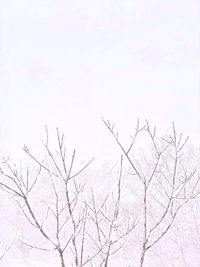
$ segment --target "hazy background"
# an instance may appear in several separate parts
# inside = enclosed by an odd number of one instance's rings
[[[172,120],[176,122],[177,128],[184,133],[191,136],[193,141],[199,145],[198,137],[200,133],[199,53],[199,27],[200,23],[199,8],[199,0],[170,0],[166,1],[154,0],[103,0],[99,1],[91,0],[80,1],[68,0],[36,0],[32,1],[24,0],[0,0],[0,7],[0,152],[8,154],[18,155],[21,146],[25,143],[38,147],[44,135],[44,125],[48,125],[52,134],[57,125],[66,133],[68,146],[77,148],[82,156],[96,156],[97,160],[109,159],[116,155],[115,145],[105,128],[101,120],[101,116],[114,122],[122,135],[128,137],[134,127],[137,118],[148,119],[163,131],[169,128]]]

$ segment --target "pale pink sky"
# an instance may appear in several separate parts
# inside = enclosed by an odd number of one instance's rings
[[[128,137],[134,127],[137,118],[145,119],[147,118],[163,130],[168,129],[172,120],[176,122],[178,128],[186,134],[190,135],[197,144],[200,132],[199,53],[199,0],[170,0],[166,1],[150,0],[125,0],[121,1],[107,0],[98,1],[94,0],[79,1],[23,0],[7,0],[0,3],[0,105],[1,136],[0,150],[16,153],[23,143],[36,144],[43,134],[43,125],[47,124],[52,131],[57,125],[66,132],[70,145],[78,148],[84,153],[108,158],[112,156],[114,147],[100,119],[102,117],[114,121],[122,135]]]

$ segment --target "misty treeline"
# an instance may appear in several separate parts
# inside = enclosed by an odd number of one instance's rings
[[[5,205],[1,205],[2,218],[15,217],[14,227],[20,226],[16,235],[2,248],[1,261],[10,256],[10,252],[18,246],[28,253],[35,251],[46,253],[47,257],[57,257],[57,266],[63,267],[74,266],[78,267],[87,266],[101,267],[114,266],[140,267],[145,266],[197,266],[200,261],[200,238],[199,199],[200,194],[199,151],[188,142],[188,138],[183,137],[172,124],[171,131],[163,136],[157,134],[156,128],[149,125],[147,121],[143,124],[138,121],[128,144],[124,145],[114,126],[108,121],[103,121],[105,128],[112,138],[111,139],[119,148],[119,161],[113,166],[107,165],[100,171],[92,171],[90,167],[95,159],[91,158],[84,165],[80,164],[75,150],[70,152],[66,149],[67,141],[62,133],[58,129],[56,135],[56,147],[52,147],[47,128],[46,129],[46,138],[42,144],[44,151],[43,155],[35,155],[27,145],[23,149],[27,157],[27,162],[19,163],[14,163],[8,158],[1,159],[0,180],[1,198],[6,199]],[[6,223],[0,220],[1,225]],[[5,232],[5,237],[9,234]]]

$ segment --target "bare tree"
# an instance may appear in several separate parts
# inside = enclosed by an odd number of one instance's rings
[[[139,180],[142,186],[142,204],[143,208],[142,225],[142,229],[143,235],[141,247],[141,253],[139,266],[143,267],[146,253],[156,245],[168,232],[172,226],[175,219],[183,206],[191,200],[199,198],[199,191],[198,187],[200,178],[197,171],[197,166],[191,167],[184,163],[185,148],[188,138],[183,139],[182,134],[177,134],[174,123],[172,125],[172,133],[165,137],[158,137],[156,133],[156,127],[151,131],[148,121],[141,127],[138,119],[135,132],[127,149],[123,145],[114,129],[114,125],[111,125],[109,121],[103,121],[128,161],[132,170],[132,176],[137,180]],[[136,141],[140,135],[143,137],[143,147],[146,142],[147,148],[145,151],[143,161],[137,152],[133,152],[136,145]]]
[[[136,129],[128,148],[123,145],[114,129],[114,125],[104,121],[105,125],[116,141],[122,153],[120,160],[119,168],[114,176],[115,180],[108,193],[100,192],[99,199],[96,194],[98,190],[97,186],[91,187],[84,174],[87,168],[93,160],[93,158],[80,168],[77,168],[77,159],[75,150],[69,155],[66,151],[64,136],[57,129],[57,146],[55,150],[50,147],[48,131],[46,127],[46,139],[43,145],[45,153],[42,159],[35,156],[28,147],[24,145],[24,151],[32,162],[30,167],[14,164],[8,159],[4,159],[0,171],[0,188],[6,192],[17,204],[28,225],[32,227],[34,233],[38,235],[36,239],[28,235],[20,239],[21,244],[28,249],[56,252],[59,258],[61,267],[72,266],[78,267],[87,266],[94,266],[105,267],[112,266],[113,262],[121,250],[126,251],[127,243],[132,244],[132,248],[138,243],[140,247],[140,256],[138,260],[132,255],[132,262],[136,261],[139,267],[143,267],[148,251],[152,250],[166,235],[172,227],[177,216],[186,203],[199,197],[199,185],[200,177],[197,166],[189,163],[187,156],[187,138],[183,139],[182,134],[177,133],[174,124],[172,124],[172,132],[166,136],[158,137],[155,127],[152,131],[147,121],[142,127],[137,121]],[[133,186],[138,192],[137,197],[140,201],[138,207],[134,202],[131,206],[132,212],[128,211],[124,216],[124,206],[127,198],[133,198],[133,192],[127,196],[125,189],[127,180],[130,192],[131,188],[128,177],[133,181]],[[125,174],[124,156],[131,169]],[[145,150],[141,153],[140,142]],[[138,238],[135,230],[140,229]],[[135,237],[137,243],[131,243]]]
[[[26,247],[46,251],[57,251],[60,259],[60,267],[66,267],[64,254],[69,247],[68,251],[72,251],[73,257],[72,265],[78,267],[83,266],[90,262],[99,252],[94,255],[87,254],[84,258],[83,253],[87,253],[84,249],[84,238],[86,229],[87,217],[87,205],[80,201],[80,196],[84,189],[85,183],[79,183],[77,179],[93,160],[93,158],[79,170],[74,171],[74,166],[76,151],[74,150],[70,160],[66,161],[66,149],[64,143],[64,135],[57,130],[57,141],[58,147],[56,151],[50,150],[48,132],[47,130],[46,140],[43,144],[46,152],[46,157],[42,160],[37,159],[31,152],[27,146],[24,146],[24,151],[33,161],[36,165],[37,169],[37,173],[30,173],[30,168],[18,168],[15,164],[11,164],[9,159],[4,159],[1,169],[1,176],[0,187],[12,196],[19,206],[23,214],[31,226],[39,231],[42,237],[47,241],[47,245],[44,247],[39,246],[25,240],[20,240]],[[43,185],[49,191],[49,196],[46,198],[37,193]],[[34,205],[34,194],[37,202],[42,204],[42,214],[40,214]]]
[[[33,241],[35,240],[28,241],[28,236],[20,239],[21,244],[29,249],[35,249],[43,251],[56,251],[59,257],[61,267],[65,267],[70,265],[80,267],[90,264],[94,261],[99,266],[108,266],[110,258],[122,248],[128,236],[137,224],[134,222],[130,224],[128,219],[126,224],[120,223],[120,217],[121,187],[123,163],[123,158],[121,155],[120,167],[117,182],[108,195],[100,200],[101,204],[99,206],[95,199],[95,194],[92,188],[88,194],[86,187],[86,182],[82,174],[93,160],[93,158],[81,168],[77,169],[75,165],[76,150],[73,151],[71,158],[66,157],[66,150],[64,140],[64,135],[57,130],[57,150],[51,149],[49,143],[49,135],[46,127],[46,139],[43,145],[46,154],[42,160],[35,157],[28,147],[24,146],[23,150],[28,156],[34,164],[33,168],[11,164],[9,159],[4,159],[1,169],[1,173],[0,188],[9,194],[16,202],[29,225],[39,233],[42,238],[41,245]]]

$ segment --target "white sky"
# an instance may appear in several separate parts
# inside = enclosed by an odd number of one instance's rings
[[[200,8],[198,0],[103,0],[99,1],[93,0],[78,1],[72,0],[0,0],[0,120],[1,124],[0,133],[0,150],[15,154],[25,142],[35,146],[44,134],[43,127],[46,123],[52,132],[57,125],[67,134],[67,139],[71,146],[75,147],[88,157],[93,155],[107,159],[113,154],[115,145],[101,121],[101,116],[115,122],[119,132],[128,137],[134,127],[137,118],[148,119],[163,130],[168,129],[173,119],[178,129],[191,136],[194,141],[199,143],[198,136],[200,132],[199,43]]]

